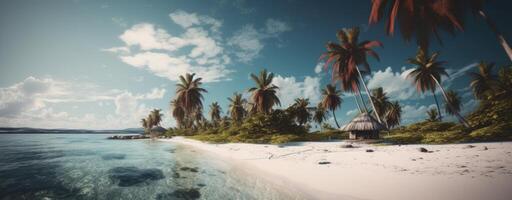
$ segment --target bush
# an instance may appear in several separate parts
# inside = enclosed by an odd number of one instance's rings
[[[434,144],[456,143],[464,142],[468,139],[466,134],[460,131],[442,131],[438,132],[431,132],[424,135],[422,141],[421,139],[421,143]]]
[[[288,135],[273,135],[270,140],[270,143],[273,144],[282,144],[295,141],[298,141],[300,137],[296,135],[286,134]]]
[[[512,140],[512,133],[511,135],[510,131],[512,128],[512,124],[510,123],[503,123],[494,126],[490,126],[478,129],[470,133],[469,136],[470,136],[472,141],[497,141],[508,140]]]
[[[422,139],[423,141],[423,136],[422,134],[406,133],[402,133],[398,134],[395,134],[387,136],[384,136],[383,138],[385,142],[396,144],[408,144],[421,143]]]

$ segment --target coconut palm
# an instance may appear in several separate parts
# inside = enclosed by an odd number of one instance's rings
[[[336,86],[329,84],[322,90],[322,97],[321,104],[324,109],[327,109],[331,111],[333,115],[335,123],[339,129],[340,127],[337,121],[335,113],[335,110],[340,107],[343,101],[341,97],[341,91],[336,89]]]
[[[262,113],[267,114],[271,112],[274,105],[280,105],[280,101],[276,94],[278,87],[272,84],[272,81],[274,77],[274,73],[268,73],[266,69],[265,69],[260,72],[259,77],[251,73],[251,78],[256,82],[257,86],[250,89],[247,91],[252,92],[252,96],[251,100],[256,111]]]
[[[327,114],[326,110],[322,105],[320,102],[317,106],[315,111],[313,115],[313,121],[314,121],[319,125],[321,125],[324,120],[325,120],[327,116],[325,115]]]
[[[380,21],[386,13],[388,18],[386,32],[392,36],[395,28],[395,21],[399,22],[401,34],[406,41],[409,41],[413,35],[416,36],[417,44],[426,50],[428,49],[430,38],[434,35],[440,43],[439,31],[442,30],[454,34],[456,29],[463,30],[465,12],[470,11],[474,14],[478,15],[483,18],[492,31],[496,34],[499,42],[502,46],[510,59],[512,60],[512,50],[501,32],[497,28],[492,20],[486,14],[483,9],[485,0],[430,0],[426,1],[418,0],[373,0],[369,20],[369,24],[374,24]]]
[[[419,48],[416,57],[408,59],[409,63],[416,65],[416,69],[415,69],[408,74],[407,77],[413,79],[416,86],[417,90],[423,93],[426,91],[430,90],[432,93],[436,102],[437,107],[440,120],[442,119],[440,115],[441,112],[439,104],[435,95],[436,88],[439,87],[440,88],[446,102],[448,102],[447,96],[445,91],[440,82],[442,81],[441,79],[442,75],[448,76],[448,75],[444,67],[442,65],[446,62],[442,61],[437,61],[438,53],[436,52],[429,56],[422,48]],[[469,125],[465,119],[461,116],[459,112],[455,112],[455,115],[464,126],[469,127]],[[452,106],[449,103],[448,106]]]
[[[383,89],[382,87],[378,87],[378,88],[372,90],[371,97],[372,98],[374,103],[375,103],[376,113],[380,113],[380,117],[383,118],[385,117],[386,113],[387,110],[391,103],[389,100],[389,97],[387,97],[387,93],[383,91]]]
[[[173,117],[176,121],[178,128],[184,127],[185,119],[185,112],[182,106],[177,103],[176,99],[174,99],[170,102],[171,112],[171,113]]]
[[[447,98],[447,102],[445,108],[446,113],[450,114],[451,115],[456,115],[454,114],[460,112],[461,108],[461,99],[459,95],[454,91],[452,90],[448,90],[446,93]]]
[[[428,110],[427,111],[428,119],[426,120],[432,122],[436,121],[439,121],[438,112],[435,108],[432,108]]]
[[[290,107],[293,107],[294,113],[296,120],[299,124],[301,126],[307,123],[311,118],[311,114],[308,110],[309,103],[309,99],[305,98],[297,98],[296,100],[295,98],[295,103]]]
[[[376,47],[381,47],[382,43],[378,41],[365,41],[359,42],[359,33],[360,31],[358,27],[347,29],[345,29],[338,31],[337,36],[340,43],[327,42],[327,52],[323,54],[321,58],[326,58],[325,66],[332,64],[332,72],[333,80],[340,80],[344,89],[350,89],[350,91],[359,91],[356,93],[360,94],[358,86],[360,81],[362,84],[368,96],[371,95],[366,85],[362,73],[369,74],[371,73],[370,66],[367,61],[367,54],[379,60],[378,54],[371,48]],[[374,111],[376,109],[372,98],[369,99]],[[377,118],[379,122],[382,122],[378,113]],[[357,81],[357,76],[361,80]]]
[[[148,129],[151,129],[154,125],[155,124],[154,121],[156,120],[154,120],[152,115],[150,114],[149,114],[146,119],[146,120],[148,124]]]
[[[493,95],[498,88],[497,89],[498,83],[498,77],[492,73],[492,70],[494,66],[494,63],[486,63],[482,61],[478,65],[479,72],[469,72],[469,76],[472,78],[470,85],[476,98],[480,99],[484,99]]]
[[[179,76],[180,83],[176,84],[176,103],[182,106],[185,113],[185,117],[189,121],[193,121],[189,119],[195,118],[191,115],[197,111],[202,111],[202,106],[203,108],[202,102],[203,98],[202,94],[208,91],[200,87],[202,83],[202,78],[198,78],[194,79],[195,73],[190,74],[188,73],[184,76]],[[186,122],[187,126],[190,125],[190,122]]]
[[[216,125],[217,125],[221,118],[220,113],[221,115],[222,110],[220,106],[217,102],[213,102],[210,106],[210,118],[213,124]]]
[[[228,98],[229,104],[228,112],[232,119],[233,120],[237,123],[240,124],[246,114],[246,110],[244,108],[245,104],[247,103],[245,99],[242,96],[242,94],[236,93],[235,94],[234,92],[233,97]]]
[[[430,39],[434,36],[441,42],[439,35],[440,30],[454,34],[456,29],[463,30],[461,16],[454,12],[456,7],[454,0],[429,0],[425,1],[421,0],[373,0],[369,20],[369,24],[374,24],[380,21],[386,14],[388,19],[386,28],[386,32],[390,35],[394,35],[395,26],[395,22],[398,21],[400,28],[401,35],[406,41],[410,41],[413,36],[415,36],[417,44],[422,48],[427,51],[429,46]]]
[[[161,112],[160,114],[161,110],[162,109],[153,109],[150,113],[151,118],[152,126],[160,126],[160,124],[162,120],[163,115]]]
[[[143,128],[144,128],[144,132],[146,133],[148,129],[148,127],[149,127],[146,119],[144,117],[143,120],[142,118],[140,122]]]
[[[392,128],[398,126],[400,123],[401,119],[402,109],[398,101],[395,101],[390,103],[386,111],[385,120],[388,127],[388,128]]]

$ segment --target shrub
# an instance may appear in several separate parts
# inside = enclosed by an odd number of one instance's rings
[[[296,135],[287,134],[285,135],[275,135],[271,136],[270,143],[273,144],[281,144],[290,142],[299,140],[300,137]]]
[[[508,140],[512,140],[512,134],[509,132],[512,128],[512,124],[510,123],[503,123],[498,125],[490,126],[478,129],[470,133],[469,136],[470,136],[472,141],[495,141]]]
[[[396,144],[406,144],[421,143],[422,139],[423,141],[423,136],[422,134],[406,133],[402,133],[398,134],[395,134],[387,136],[384,136],[383,138],[385,142]]]
[[[422,138],[421,143],[435,144],[454,143],[458,143],[463,142],[467,140],[467,135],[460,131],[458,131],[454,130],[456,131],[447,131],[431,132],[423,135],[423,140]]]

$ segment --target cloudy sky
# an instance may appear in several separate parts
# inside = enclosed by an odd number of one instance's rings
[[[266,1],[222,0],[210,1],[132,0],[122,1],[48,0],[18,1],[1,1],[0,6],[0,126],[17,127],[113,129],[135,127],[151,108],[160,108],[164,110],[164,126],[172,126],[174,121],[169,115],[168,103],[174,96],[176,81],[179,75],[192,72],[203,78],[205,88],[209,91],[205,96],[205,105],[217,100],[226,111],[227,99],[234,92],[244,92],[254,84],[248,77],[250,73],[256,73],[265,68],[277,74],[274,83],[281,88],[278,93],[284,106],[288,106],[296,97],[307,97],[316,105],[320,97],[320,88],[330,82],[330,74],[322,70],[318,61],[327,41],[336,41],[335,32],[343,27],[362,26],[361,38],[383,41],[385,48],[376,49],[382,61],[369,60],[373,71],[371,76],[366,77],[370,87],[382,86],[393,100],[399,100],[403,106],[403,123],[409,123],[426,118],[426,110],[434,104],[431,94],[419,95],[405,76],[412,67],[405,63],[405,59],[414,55],[416,50],[414,43],[406,43],[399,36],[389,37],[384,34],[384,24],[367,26],[370,1]],[[448,62],[446,66],[451,76],[444,79],[443,86],[458,91],[463,98],[464,112],[470,111],[476,104],[468,88],[469,80],[466,75],[467,71],[474,70],[475,63],[481,60],[494,61],[500,66],[506,64],[508,60],[493,34],[481,19],[467,15],[466,30],[454,36],[442,35],[444,45],[434,44],[431,49],[441,52],[440,59]],[[505,10],[511,6],[505,0],[490,2],[485,9],[508,39],[512,41],[512,28],[507,20],[512,18],[512,14]],[[355,114],[356,105],[351,94],[344,94],[342,107],[336,113],[342,123],[349,121]]]

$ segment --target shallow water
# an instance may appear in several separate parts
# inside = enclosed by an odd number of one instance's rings
[[[171,143],[147,140],[106,140],[107,134],[0,134],[0,199],[180,199],[291,199],[283,191],[279,191],[272,186],[255,177],[248,176],[213,158],[188,147]]]

